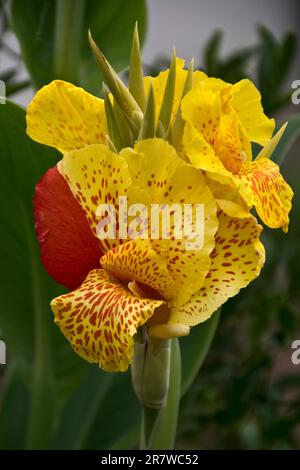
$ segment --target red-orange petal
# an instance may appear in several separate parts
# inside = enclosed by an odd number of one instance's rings
[[[92,232],[82,209],[72,194],[67,184],[58,171],[56,167],[49,169],[36,185],[34,200],[34,215],[36,234],[41,249],[42,261],[48,273],[59,283],[70,289],[78,287],[92,268],[99,267],[99,260],[102,255],[98,241]]]

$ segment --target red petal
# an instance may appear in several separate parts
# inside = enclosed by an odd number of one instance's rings
[[[55,167],[49,169],[36,185],[34,200],[34,215],[36,234],[40,245],[42,256],[42,261],[49,275],[61,284],[70,289],[74,289],[81,285],[88,273],[95,268],[99,268],[99,261],[102,254],[97,238],[93,235],[83,211],[71,192],[66,182]]]

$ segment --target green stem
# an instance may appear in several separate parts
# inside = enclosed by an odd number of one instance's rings
[[[157,409],[153,409],[146,407],[142,406],[142,419],[141,428],[140,445],[140,449],[148,449],[148,446],[151,439],[152,433],[158,418],[160,412],[161,411]]]
[[[54,48],[54,61],[53,65],[55,78],[63,79],[74,83],[78,83],[78,67],[80,60],[80,56],[82,40],[82,32],[86,0],[56,0],[56,14],[55,25]]]

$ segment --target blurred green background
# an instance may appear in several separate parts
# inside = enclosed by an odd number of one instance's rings
[[[221,318],[211,348],[197,377],[181,401],[177,442],[177,448],[216,449],[300,449],[300,367],[291,363],[291,343],[300,337],[300,222],[300,169],[297,137],[300,133],[300,115],[296,105],[291,104],[291,70],[300,80],[298,36],[293,28],[280,35],[263,24],[257,24],[254,44],[235,48],[224,54],[223,43],[228,32],[213,28],[203,44],[197,41],[197,30],[193,31],[194,51],[200,59],[197,67],[212,75],[233,83],[245,77],[251,78],[261,91],[264,109],[269,116],[275,117],[279,124],[291,118],[287,136],[277,153],[278,160],[283,151],[287,154],[281,170],[295,192],[289,232],[287,236],[277,230],[264,229],[263,238],[267,253],[267,262],[260,277],[222,308]],[[73,354],[52,323],[50,309],[43,312],[51,329],[51,347],[45,351],[37,339],[40,325],[31,312],[23,312],[21,319],[11,311],[12,305],[3,301],[0,314],[0,336],[7,342],[8,364],[0,367],[0,449],[9,449],[29,447],[72,448],[128,448],[136,446],[139,418],[139,410],[131,389],[128,374],[121,374],[113,377],[87,365]],[[50,57],[55,34],[51,29],[54,3],[40,0],[25,2],[0,1],[0,79],[6,83],[7,97],[22,100],[17,93],[32,93],[33,89],[52,79],[53,70],[40,72],[46,54]],[[134,1],[125,15],[121,1],[111,2],[113,11],[108,13],[103,2],[89,2],[89,12],[84,21],[103,22],[95,35],[117,70],[122,70],[128,60],[131,32],[133,23],[138,17],[142,39],[145,35],[148,15],[148,32],[156,28],[147,12],[152,0],[137,9]],[[31,308],[18,289],[19,281],[14,284],[15,271],[2,284],[4,298],[7,287],[13,292],[24,310]],[[145,63],[145,71],[154,76],[169,65],[167,51],[154,60]],[[97,89],[97,78],[92,78],[84,50],[80,58],[86,69],[86,76],[77,77],[77,81],[92,90]],[[45,160],[37,170],[35,180],[56,161],[56,153],[44,150]],[[39,413],[44,406],[49,408],[39,425],[47,429],[45,438],[36,441],[34,435]],[[46,305],[52,294],[63,290],[47,279]],[[35,386],[43,372],[46,378],[47,394]],[[27,258],[15,260],[10,260],[19,272],[23,270]],[[7,112],[6,127],[14,126],[15,114]],[[20,228],[12,227],[9,240],[20,237]],[[1,232],[2,249],[5,257],[7,232]],[[50,356],[40,366],[38,355],[41,351]],[[51,12],[42,24],[39,15],[43,11]],[[21,51],[12,38],[12,29],[21,43]],[[23,123],[15,132],[17,141],[24,130]],[[41,25],[50,31],[43,37],[39,29]],[[24,7],[33,16],[24,21]],[[29,195],[27,217],[32,225]],[[7,130],[0,115],[2,137]],[[11,213],[2,217],[3,225],[12,217]],[[204,12],[199,21],[199,30],[206,17]],[[6,193],[1,191],[1,204],[5,203]],[[42,368],[52,363],[49,373]],[[195,2],[186,1],[191,10]],[[24,71],[24,62],[31,75]],[[5,261],[1,270],[8,269]],[[1,156],[7,147],[3,144]],[[281,2],[283,9],[289,4]],[[121,41],[123,50],[118,52]],[[39,403],[39,394],[44,396]]]

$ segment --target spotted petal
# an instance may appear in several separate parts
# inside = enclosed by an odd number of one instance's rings
[[[68,183],[70,188],[83,210],[91,227],[94,234],[97,235],[97,225],[103,218],[97,216],[97,210],[100,204],[110,204],[114,206],[118,215],[119,205],[119,196],[126,196],[131,180],[126,161],[122,158],[110,151],[106,146],[99,144],[95,144],[81,149],[66,153],[59,164],[59,170]],[[117,238],[106,238],[108,239],[100,238],[100,244],[105,252],[106,251],[119,243]]]
[[[156,240],[152,238],[151,243],[153,248],[166,266],[173,281],[170,285],[173,289],[172,296],[172,301],[178,304],[184,303],[201,285],[210,265],[210,253],[214,246],[214,238],[218,225],[216,214],[216,202],[209,189],[204,174],[178,157],[173,147],[163,140],[159,139],[150,139],[139,143],[135,146],[134,151],[127,149],[121,153],[128,163],[133,185],[128,192],[128,203],[141,202],[148,208],[148,213],[151,214],[151,204],[158,204],[163,208],[169,208],[171,213],[174,204],[181,209],[182,219],[175,224],[175,215],[171,216],[170,229],[170,239],[161,236]],[[186,228],[183,224],[184,212],[188,203],[195,209],[196,204],[204,206],[204,223],[203,246],[189,246]],[[175,229],[178,225],[182,230],[182,237],[175,237]],[[193,220],[196,221],[196,213],[193,211]],[[151,228],[155,219],[151,218]]]
[[[247,202],[250,207],[255,206],[258,214],[265,224],[272,228],[277,228],[282,227],[285,232],[287,232],[289,221],[289,214],[291,207],[291,203],[293,192],[289,185],[285,181],[280,173],[278,165],[267,158],[259,158],[261,159],[244,164],[241,169],[239,175],[235,175],[236,182],[240,185],[240,194]]]
[[[168,271],[165,261],[153,248],[151,240],[135,239],[114,248],[107,252],[101,259],[101,266],[113,276],[127,283],[134,281],[142,285],[147,289],[151,289],[153,295],[169,300],[174,296],[175,286],[174,280]]]
[[[222,105],[220,93],[215,92],[210,89],[203,89],[203,87],[197,87],[193,89],[183,98],[181,106],[182,110],[182,115],[185,121],[195,128],[210,146],[214,147],[216,143],[219,127],[221,115],[221,105]]]
[[[27,123],[27,133],[33,140],[56,148],[63,152],[84,147],[86,145],[96,143],[105,143],[105,137],[107,133],[106,120],[103,100],[97,98],[83,90],[67,82],[56,80],[38,90],[28,108],[26,117]]]
[[[223,184],[231,184],[232,180],[232,175],[230,171],[226,169],[220,158],[216,154],[214,148],[210,145],[196,128],[187,123],[185,127],[183,138],[183,151],[185,160],[189,161],[192,165],[206,172],[213,179]]]
[[[100,367],[107,371],[126,371],[132,359],[134,341],[133,337],[140,326],[144,324],[163,303],[162,301],[138,297],[117,281],[113,279],[102,269],[94,269],[87,277],[81,286],[74,291],[56,298],[50,303],[55,316],[55,321],[71,344],[73,348],[81,357],[90,362],[98,363]]]
[[[265,257],[264,248],[258,237],[262,229],[257,223],[255,218],[251,216],[245,220],[236,219],[221,213],[219,217],[220,226],[216,238],[216,245],[211,255],[212,262],[210,270],[201,289],[180,309],[173,309],[171,316],[170,321],[192,326],[202,322],[209,318],[217,309],[231,297],[235,296],[241,289],[245,287],[254,279],[258,276],[264,263]]]

